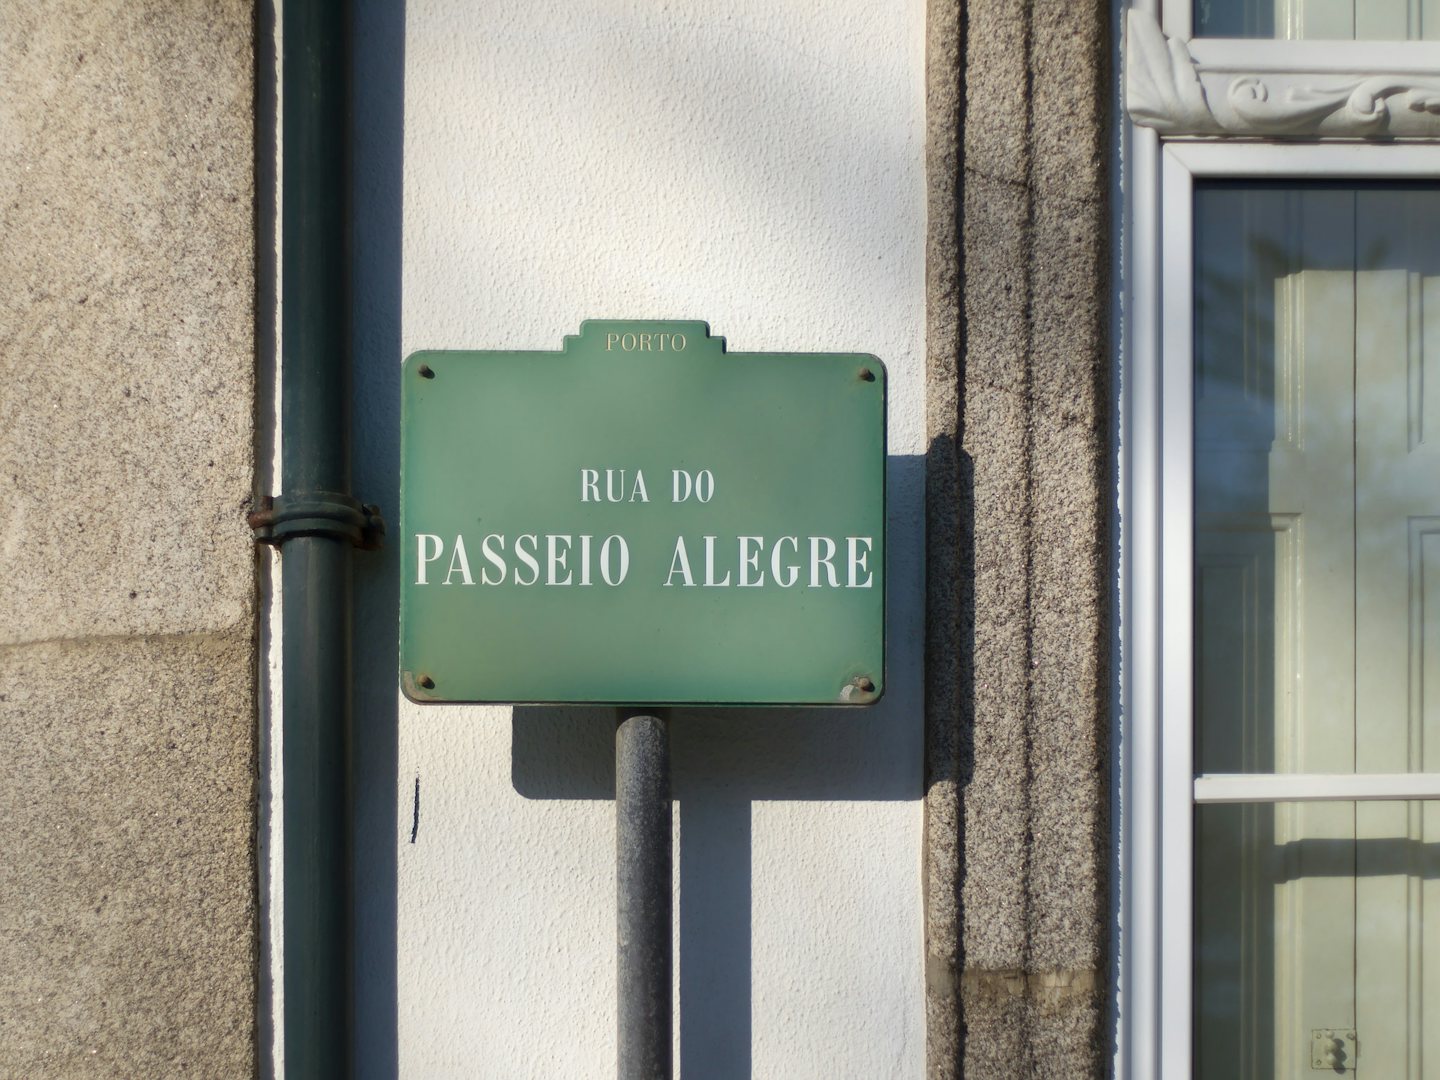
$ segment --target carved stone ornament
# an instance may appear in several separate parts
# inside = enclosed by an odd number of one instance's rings
[[[1379,138],[1440,136],[1440,78],[1422,73],[1397,72],[1363,75],[1346,72],[1307,72],[1288,65],[1282,70],[1240,73],[1210,69],[1198,63],[1184,42],[1167,37],[1152,14],[1134,9],[1128,12],[1125,58],[1127,111],[1134,122],[1168,135],[1197,136],[1225,134],[1278,137],[1314,137]]]

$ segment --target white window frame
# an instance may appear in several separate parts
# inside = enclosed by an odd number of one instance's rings
[[[1126,122],[1123,149],[1122,339],[1120,496],[1121,574],[1119,994],[1116,1075],[1127,1080],[1181,1080],[1192,1075],[1192,960],[1193,816],[1198,803],[1440,798],[1440,774],[1195,776],[1193,733],[1193,192],[1197,178],[1398,180],[1440,178],[1440,140],[1267,142],[1227,135],[1170,138]],[[1351,72],[1392,45],[1212,40],[1191,48],[1216,67],[1237,72],[1254,58],[1302,55],[1305,70],[1331,66]],[[1151,0],[1132,6],[1161,15],[1172,38],[1190,38],[1190,0]],[[1402,48],[1410,71],[1420,57],[1440,73],[1440,45],[1411,43]]]

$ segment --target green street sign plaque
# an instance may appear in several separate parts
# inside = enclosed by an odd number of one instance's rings
[[[403,368],[401,526],[401,679],[405,695],[420,702],[784,705],[865,704],[880,697],[884,683],[885,368],[870,354],[730,354],[702,321],[587,321],[559,352],[423,351],[408,357]]]

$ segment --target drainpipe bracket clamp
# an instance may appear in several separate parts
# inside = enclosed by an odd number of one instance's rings
[[[247,522],[255,534],[255,541],[279,547],[292,538],[305,536],[330,538],[349,543],[363,550],[378,550],[382,545],[385,527],[378,505],[362,504],[348,495],[325,491],[305,491],[287,496],[263,496],[258,508],[247,515]]]

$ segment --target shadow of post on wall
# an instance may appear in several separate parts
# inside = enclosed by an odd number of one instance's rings
[[[758,801],[910,801],[920,797],[921,701],[918,654],[895,633],[903,614],[896,611],[898,588],[887,593],[887,686],[883,701],[870,708],[695,708],[670,711],[672,790],[679,818],[678,952],[680,1071],[688,1080],[744,1080],[752,1075],[752,806]],[[529,799],[612,800],[615,789],[614,707],[519,706],[512,711],[511,774],[515,792]],[[923,457],[891,456],[887,470],[887,489],[914,495],[923,483]],[[888,582],[898,545],[889,541]]]

